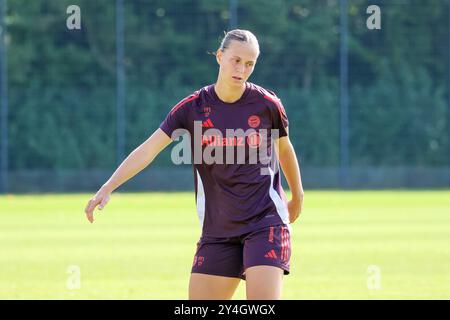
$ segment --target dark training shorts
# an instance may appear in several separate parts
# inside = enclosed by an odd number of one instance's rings
[[[237,277],[245,280],[245,270],[250,267],[264,265],[279,267],[283,270],[285,275],[289,274],[291,247],[290,234],[288,226],[284,225],[278,225],[276,226],[271,226],[236,237],[226,238],[219,238],[202,236],[197,244],[197,248],[191,272],[229,277]]]

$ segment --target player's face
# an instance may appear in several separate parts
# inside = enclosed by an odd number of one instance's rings
[[[220,80],[232,86],[241,86],[245,83],[252,73],[254,69],[259,53],[258,47],[252,43],[237,41],[231,41],[229,47],[224,50],[225,51],[218,50],[217,55],[217,61],[220,65],[219,76]]]

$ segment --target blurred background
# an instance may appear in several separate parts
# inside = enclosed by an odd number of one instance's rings
[[[112,173],[120,162],[158,127],[174,104],[194,91],[216,81],[218,66],[213,55],[226,31],[236,28],[251,30],[260,40],[261,55],[250,81],[276,92],[283,102],[290,121],[290,135],[300,162],[306,195],[304,212],[293,226],[291,273],[286,279],[283,299],[430,299],[450,297],[450,63],[450,0],[393,0],[387,1],[329,0],[0,0],[0,299],[186,299],[190,269],[200,233],[193,193],[193,181],[191,165],[176,166],[170,161],[171,146],[156,158],[150,167],[122,186],[93,225],[86,221],[83,210],[89,198]],[[234,298],[245,299],[245,286],[242,282]]]
[[[124,157],[149,136],[159,125],[174,104],[197,89],[216,81],[218,67],[212,52],[217,49],[225,31],[238,27],[251,30],[259,39],[262,53],[250,81],[275,91],[282,100],[290,120],[291,138],[300,161],[305,188],[444,188],[450,186],[450,114],[449,91],[450,66],[449,1],[395,0],[383,1],[339,0],[132,0],[65,0],[51,1],[0,0],[1,19],[0,186],[2,193],[93,191],[105,181]],[[125,185],[122,190],[187,190],[193,187],[190,165],[175,166],[171,163],[169,147],[147,170]],[[81,28],[70,30],[65,22],[73,15],[66,10],[73,3],[80,8]],[[369,29],[367,22],[371,15],[366,9],[372,4],[380,8],[380,29]]]

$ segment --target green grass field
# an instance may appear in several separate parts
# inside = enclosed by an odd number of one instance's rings
[[[190,268],[200,231],[192,193],[157,193],[123,194],[113,194],[110,202],[92,225],[86,220],[83,210],[90,195],[66,195],[0,196],[0,299],[186,299]],[[359,191],[353,192],[309,191],[306,195],[305,209],[300,218],[294,225],[291,272],[285,279],[283,299],[450,299],[450,191]],[[242,281],[234,299],[245,299],[245,283]],[[80,270],[80,288],[73,287],[76,275],[72,270]],[[381,273],[373,274],[369,266],[376,266]]]

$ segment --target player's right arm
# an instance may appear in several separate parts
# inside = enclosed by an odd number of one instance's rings
[[[91,223],[94,221],[93,214],[96,207],[100,210],[108,203],[111,193],[121,185],[134,176],[150,164],[159,153],[172,142],[171,138],[163,131],[158,128],[149,138],[132,152],[127,157],[116,170],[110,178],[89,201],[85,209],[86,217]]]

